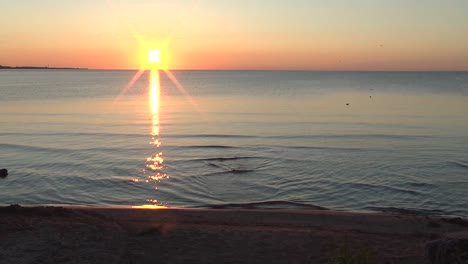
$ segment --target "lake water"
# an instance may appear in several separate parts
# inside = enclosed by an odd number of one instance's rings
[[[9,169],[9,177],[0,180],[0,203],[88,205],[110,206],[159,205],[174,207],[239,208],[313,208],[317,206],[341,210],[410,212],[428,214],[468,215],[468,72],[316,72],[282,71],[173,71],[174,75],[185,88],[188,94],[182,92],[161,72],[161,92],[158,112],[152,113],[148,92],[148,73],[144,74],[125,95],[119,96],[136,71],[54,70],[0,70],[0,167]]]

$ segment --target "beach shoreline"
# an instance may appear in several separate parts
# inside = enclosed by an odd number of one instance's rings
[[[425,246],[432,241],[454,237],[467,237],[467,218],[458,218],[320,210],[264,209],[260,210],[220,209],[162,209],[87,207],[26,207],[12,205],[7,207],[0,207],[0,257],[7,263],[198,263],[329,263],[338,249],[346,244],[354,252],[367,252],[379,263],[429,263]]]

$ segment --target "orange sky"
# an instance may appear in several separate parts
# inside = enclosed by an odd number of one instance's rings
[[[32,0],[28,1],[1,1],[0,6],[0,65],[23,65],[61,67],[76,67],[118,69],[132,69],[140,67],[140,55],[145,46],[166,47],[163,57],[172,69],[290,69],[313,70],[468,70],[468,19],[465,13],[468,8],[468,2],[459,0],[438,1],[426,0],[423,9],[419,4],[401,0],[387,1],[358,0],[354,1],[333,0],[329,1],[299,0],[281,1],[176,0],[172,1],[118,0],[99,1],[95,0],[73,1]]]

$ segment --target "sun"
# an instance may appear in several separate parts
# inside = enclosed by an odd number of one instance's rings
[[[148,72],[150,84],[149,85],[150,89],[149,94],[150,99],[151,111],[155,115],[159,110],[160,76],[160,72],[165,74],[176,87],[181,91],[196,110],[200,112],[197,105],[185,88],[176,78],[169,68],[169,62],[171,58],[171,54],[167,46],[167,41],[160,43],[147,41],[143,41],[139,36],[140,43],[139,56],[140,67],[135,74],[116,98],[115,101],[118,101],[134,84],[145,72]]]
[[[151,63],[160,63],[160,53],[161,53],[159,49],[156,50],[150,49],[148,51],[148,62]]]
[[[171,59],[171,54],[168,48],[168,44],[166,40],[162,41],[146,40],[141,36],[136,36],[139,43],[138,56],[138,60],[140,65],[139,70],[147,71],[148,70],[168,70]]]

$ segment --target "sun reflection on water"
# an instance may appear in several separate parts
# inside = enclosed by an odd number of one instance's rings
[[[151,131],[150,133],[151,139],[149,143],[156,148],[155,154],[152,155],[146,158],[145,165],[146,168],[142,171],[145,175],[145,179],[134,178],[131,180],[135,183],[146,182],[144,183],[155,182],[159,182],[170,177],[164,173],[164,161],[163,154],[161,150],[160,123],[160,70],[163,71],[176,86],[186,97],[191,102],[195,109],[197,109],[195,102],[189,95],[183,86],[172,73],[168,68],[167,61],[163,59],[165,52],[163,54],[161,49],[155,49],[149,48],[145,50],[143,57],[140,57],[142,66],[113,102],[116,102],[130,89],[139,77],[149,70],[149,89],[148,91],[149,103],[151,114]],[[165,208],[165,206],[156,200],[147,200],[152,204],[139,206],[135,208]]]
[[[156,148],[156,153],[146,158],[146,170],[144,171],[147,176],[145,182],[159,182],[165,179],[170,178],[163,172],[164,166],[164,161],[163,154],[160,148],[161,147],[160,128],[160,113],[159,109],[160,105],[160,78],[158,69],[152,69],[150,72],[149,85],[149,89],[148,93],[149,97],[149,102],[151,113],[151,128],[150,133],[151,139],[149,143]],[[167,208],[156,200],[148,200],[151,204],[142,205],[135,208]]]
[[[156,69],[150,71],[149,86],[149,96],[150,102],[151,112],[153,116],[153,126],[156,121],[157,123],[157,128],[159,129],[159,110],[160,88],[160,80],[159,71],[160,70]],[[159,135],[159,131],[155,132]],[[155,133],[152,129],[152,134]]]
[[[150,133],[151,139],[149,143],[155,147],[158,151],[154,154],[146,158],[146,166],[147,170],[145,170],[151,174],[147,178],[146,182],[153,181],[158,182],[169,177],[163,172],[164,164],[164,160],[162,151],[160,151],[161,144],[160,133],[159,104],[160,94],[159,70],[151,70],[150,74],[149,95],[150,104],[152,116],[151,123],[151,131]]]
[[[167,206],[151,204],[144,204],[146,205],[133,206],[130,208],[143,209],[161,209],[168,208]]]

